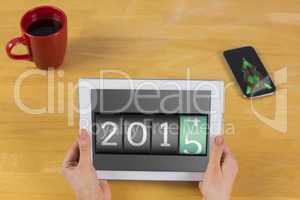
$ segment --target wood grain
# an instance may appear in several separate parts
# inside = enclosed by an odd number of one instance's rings
[[[77,135],[78,123],[77,112],[72,113],[70,105],[72,101],[76,106],[76,94],[67,89],[75,84],[80,77],[98,77],[101,70],[112,70],[125,72],[132,78],[138,78],[219,79],[226,82],[225,129],[233,128],[235,134],[226,134],[226,141],[235,154],[240,166],[240,170],[231,199],[238,200],[258,199],[263,200],[291,200],[300,199],[300,147],[299,121],[300,83],[300,2],[295,0],[282,1],[278,0],[243,1],[237,0],[208,0],[204,1],[194,0],[164,0],[158,1],[136,0],[105,0],[65,1],[9,0],[0,6],[0,44],[3,48],[8,40],[20,34],[19,25],[20,18],[25,11],[37,5],[44,4],[56,5],[67,12],[69,27],[69,45],[64,65],[59,72],[54,70],[54,92],[51,96],[54,103],[47,113],[33,115],[21,110],[15,102],[14,89],[16,81],[22,73],[36,69],[33,63],[24,61],[14,61],[8,58],[3,50],[0,54],[0,199],[13,200],[21,199],[32,200],[73,199],[74,195],[67,184],[59,174],[61,162],[68,147]],[[274,73],[283,68],[287,69],[287,81],[278,86],[280,94],[287,92],[287,108],[281,108],[280,116],[287,110],[287,132],[283,133],[263,123],[254,113],[250,101],[242,98],[222,57],[223,50],[244,45],[252,45],[256,47],[263,61],[270,72]],[[189,199],[201,199],[196,183],[116,181],[110,181],[114,199],[170,199],[174,200]],[[21,98],[26,105],[35,108],[47,107],[48,97],[48,82],[46,76],[32,75],[24,81],[21,88]],[[272,97],[254,100],[253,105],[257,112],[270,118],[274,117],[276,109],[276,98]],[[104,77],[120,77],[120,74],[112,73]],[[18,47],[15,52],[24,52],[24,48]]]

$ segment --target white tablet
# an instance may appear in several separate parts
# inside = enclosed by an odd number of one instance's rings
[[[79,95],[80,127],[88,130],[92,140],[92,147],[91,151],[93,164],[97,172],[97,177],[101,179],[113,179],[134,180],[201,181],[208,162],[211,143],[216,135],[221,134],[223,114],[224,85],[223,81],[183,80],[143,80],[121,79],[79,79]]]

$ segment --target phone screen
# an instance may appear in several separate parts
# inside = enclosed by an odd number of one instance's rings
[[[276,90],[275,86],[264,66],[253,47],[249,46],[245,47],[234,49],[224,51],[224,56],[232,71],[244,95],[249,98],[253,97],[262,96],[272,93]]]

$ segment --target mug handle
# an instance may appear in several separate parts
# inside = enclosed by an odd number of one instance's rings
[[[14,38],[7,43],[6,48],[7,55],[11,58],[17,60],[32,60],[32,55],[31,57],[30,53],[26,54],[19,54],[21,55],[14,54],[13,55],[12,50],[16,45],[21,44],[25,45],[25,46],[29,47],[28,44],[27,39],[23,36],[19,37]]]

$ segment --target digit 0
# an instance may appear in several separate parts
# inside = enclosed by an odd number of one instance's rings
[[[137,147],[144,145],[146,141],[147,137],[147,130],[145,124],[144,124],[140,122],[134,122],[130,124],[127,130],[127,139],[130,145]],[[142,129],[142,138],[140,142],[136,142],[132,140],[132,130],[134,126],[140,126]]]

